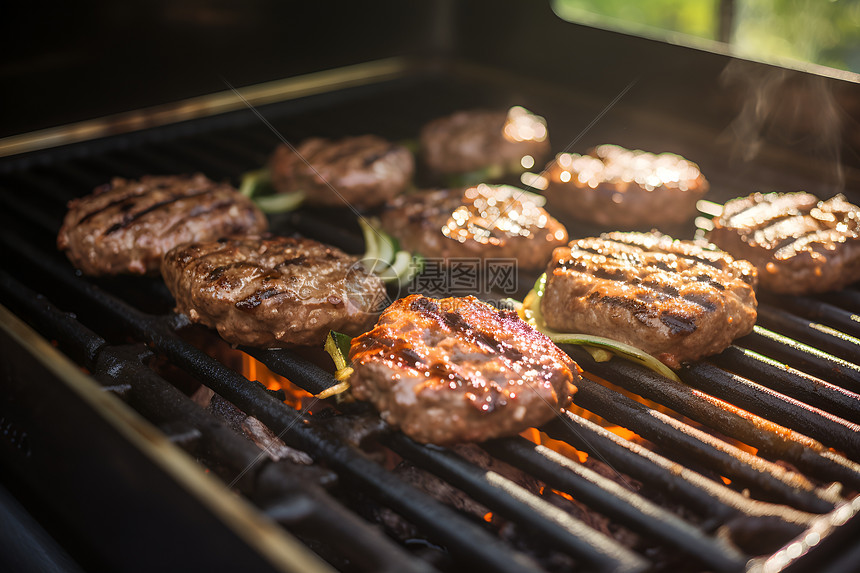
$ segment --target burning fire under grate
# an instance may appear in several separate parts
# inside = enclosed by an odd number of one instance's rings
[[[587,353],[568,349],[586,372],[573,406],[564,416],[523,436],[452,448],[421,445],[386,427],[366,404],[320,402],[311,397],[336,383],[322,351],[235,349],[172,314],[172,298],[156,279],[93,280],[78,276],[53,245],[66,202],[115,176],[202,172],[215,179],[233,179],[264,163],[278,138],[248,117],[233,124],[199,122],[185,133],[172,128],[153,135],[10,163],[0,179],[2,203],[0,291],[8,325],[20,318],[101,385],[104,392],[124,402],[221,481],[220,495],[233,491],[254,505],[255,519],[280,524],[307,549],[262,549],[244,533],[222,547],[246,565],[273,570],[334,567],[341,570],[412,571],[480,569],[498,571],[803,571],[814,564],[848,571],[858,552],[847,540],[856,529],[860,500],[860,388],[859,292],[852,287],[827,298],[763,297],[756,330],[718,356],[683,368],[680,384],[623,361],[595,362]],[[371,91],[347,90],[333,101],[269,108],[277,128],[291,140],[323,131],[363,131],[362,119],[409,97],[424,104],[427,117],[464,101],[497,104],[493,84],[434,76],[381,84]],[[47,377],[44,384],[21,373],[31,361],[7,333],[3,340],[10,408],[0,411],[10,446],[6,460],[24,480],[52,464],[54,452],[39,435],[59,433],[74,443],[76,427],[48,430],[38,412],[29,420],[22,411],[44,403],[46,412],[74,407]],[[346,213],[329,214],[307,209],[271,220],[275,232],[304,234],[356,253],[362,247],[357,228]],[[117,568],[156,566],[158,556],[127,556],[124,543],[90,560]],[[371,130],[395,139],[413,135],[425,117],[389,117]],[[537,88],[525,93],[532,107],[562,114],[563,98]],[[203,527],[185,534],[184,553],[222,537]],[[58,479],[105,481],[96,466],[58,471]],[[86,506],[68,486],[51,497],[75,512]],[[609,116],[593,137],[613,137],[621,120]],[[132,452],[109,450],[112,463],[134,465]],[[737,190],[737,181],[710,174],[716,186]],[[112,508],[91,509],[99,520],[108,520]],[[110,527],[91,524],[108,543]],[[62,523],[73,519],[68,509],[54,517]],[[138,485],[115,484],[130,496]],[[184,555],[179,562],[196,563],[197,555]]]

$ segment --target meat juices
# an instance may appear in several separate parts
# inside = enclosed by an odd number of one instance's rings
[[[709,186],[696,164],[672,153],[653,154],[641,151],[633,151],[614,145],[599,145],[586,155],[562,153],[546,167],[544,176],[549,182],[545,193],[549,206],[578,219],[618,228],[632,228],[685,222],[695,215],[697,201],[705,195]]]
[[[623,233],[617,232],[571,242],[568,247],[556,249],[547,270],[547,283],[540,307],[548,327],[557,331],[590,334],[614,339],[642,349],[672,368],[678,368],[682,363],[721,352],[736,338],[749,333],[755,324],[757,303],[754,291],[756,271],[751,264],[701,243],[674,240],[658,233]]]
[[[776,293],[795,294],[819,293],[840,289],[860,279],[860,207],[850,203],[841,194],[823,202],[809,193],[757,193],[746,197],[734,199],[725,204],[722,214],[714,219],[714,228],[709,235],[709,239],[735,257],[747,259],[757,267],[762,288]]]
[[[146,274],[157,273],[164,253],[179,244],[191,241],[207,241],[234,234],[259,233],[267,229],[267,220],[251,201],[227,184],[213,182],[200,173],[192,176],[145,176],[139,182],[115,177],[109,184],[99,187],[90,195],[72,200],[57,239],[58,248],[66,253],[72,264],[87,275]]]
[[[523,156],[531,156],[535,164],[540,163],[549,155],[550,149],[545,120],[516,105],[507,111],[474,110],[457,112],[451,115],[433,120],[423,127],[420,136],[421,158],[429,169],[438,174],[459,174],[494,167],[520,166]]]
[[[333,141],[320,138],[307,139],[300,144],[295,152],[284,144],[276,148],[270,161],[272,184],[279,193],[303,191],[307,205],[343,207],[349,205],[359,208],[367,208],[380,205],[404,191],[410,185],[414,171],[414,159],[410,150],[373,135],[355,136]]]
[[[247,237],[180,245],[166,254],[162,266],[164,280],[176,300],[177,311],[186,315],[194,322],[216,329],[226,341],[235,344],[267,348],[322,344],[330,329],[352,334],[361,333],[373,323],[377,309],[385,297],[384,287],[379,278],[369,273],[352,257],[337,249],[309,239]]]
[[[579,367],[545,336],[524,322],[512,311],[500,311],[472,297],[436,299],[413,295],[397,301],[382,313],[375,327],[352,341],[350,358],[354,371],[350,378],[354,395],[375,405],[384,420],[418,441],[443,445],[517,434],[527,428],[545,423],[570,403],[579,379]]]
[[[565,244],[568,238],[566,229],[532,200],[531,195],[513,187],[482,185],[463,190],[459,189],[428,191],[400,197],[393,201],[380,217],[383,229],[399,240],[402,248],[430,257],[449,259],[461,257],[504,258],[516,258],[519,268],[536,270],[542,268],[549,259],[554,248]]]

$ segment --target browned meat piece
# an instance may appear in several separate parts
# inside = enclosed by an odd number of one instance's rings
[[[414,171],[414,158],[409,150],[372,134],[356,137],[349,137],[334,141],[318,138],[307,139],[298,146],[296,153],[285,145],[280,145],[275,151],[270,161],[272,184],[278,192],[285,193],[300,190],[306,193],[305,203],[310,205],[329,206],[341,206],[351,205],[357,208],[367,208],[380,205],[404,191],[411,182]]]
[[[426,257],[453,258],[461,257],[516,258],[521,269],[540,269],[545,265],[555,247],[565,244],[568,238],[566,229],[533,201],[530,194],[509,186],[482,185],[465,189],[431,191],[402,196],[393,201],[381,217],[382,228],[399,240],[403,248],[420,253]]]
[[[534,165],[541,162],[549,155],[550,149],[545,120],[518,106],[505,112],[484,110],[461,111],[432,121],[423,128],[420,135],[420,145],[423,162],[433,171],[440,174],[457,174],[493,167],[506,168],[520,166],[523,156],[530,156]]]
[[[267,348],[322,344],[330,329],[353,334],[361,333],[374,322],[375,312],[385,296],[383,284],[376,276],[368,274],[355,258],[335,248],[308,239],[247,237],[180,245],[166,254],[162,266],[164,280],[177,302],[177,311],[186,315],[193,321],[217,329],[222,338],[231,343]]]
[[[696,210],[696,202],[704,196],[709,187],[697,165],[677,155],[669,153],[655,154],[630,150],[614,145],[600,145],[585,155],[562,153],[547,166],[544,176],[549,182],[545,192],[549,207],[565,213],[572,217],[607,226],[632,228],[684,222],[692,218]]]
[[[267,227],[266,217],[250,201],[227,184],[213,182],[201,174],[190,176],[145,176],[138,182],[115,177],[109,184],[96,188],[91,195],[71,201],[57,240],[58,249],[65,251],[74,266],[89,275],[144,274],[157,272],[164,253],[182,242],[213,240],[227,235],[264,232]]]
[[[513,311],[499,311],[473,297],[436,299],[413,295],[397,301],[384,311],[373,330],[354,339],[350,351],[351,363],[355,370],[350,379],[355,397],[373,402],[386,421],[418,441],[440,444],[475,441],[516,434],[529,427],[545,423],[570,402],[579,378],[578,366],[546,337],[525,323]]]
[[[756,271],[752,265],[715,249],[709,250],[705,242],[677,241],[668,236],[653,233],[611,233],[571,242],[568,247],[556,249],[547,270],[547,286],[540,305],[547,325],[557,331],[583,333],[607,337],[635,346],[653,355],[670,367],[678,368],[681,363],[721,352],[735,339],[750,332],[756,320],[757,303],[754,291]]]
[[[735,257],[747,259],[757,267],[762,287],[773,292],[789,294],[819,293],[840,289],[860,279],[860,207],[850,203],[841,194],[823,202],[809,193],[758,193],[727,202],[721,215],[714,219],[714,227],[708,238]]]

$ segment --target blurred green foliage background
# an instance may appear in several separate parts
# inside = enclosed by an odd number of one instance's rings
[[[722,41],[728,44],[731,53],[740,57],[786,65],[788,60],[818,64],[838,69],[860,73],[860,0],[554,0],[554,7],[559,15],[568,20],[594,26],[707,48],[710,42]]]

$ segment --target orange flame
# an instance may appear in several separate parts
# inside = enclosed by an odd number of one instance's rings
[[[249,355],[242,353],[242,372],[244,376],[250,380],[255,380],[261,383],[269,389],[274,391],[283,390],[286,396],[285,403],[297,410],[303,410],[315,399],[313,395],[296,386],[286,378],[272,372],[265,365]]]

